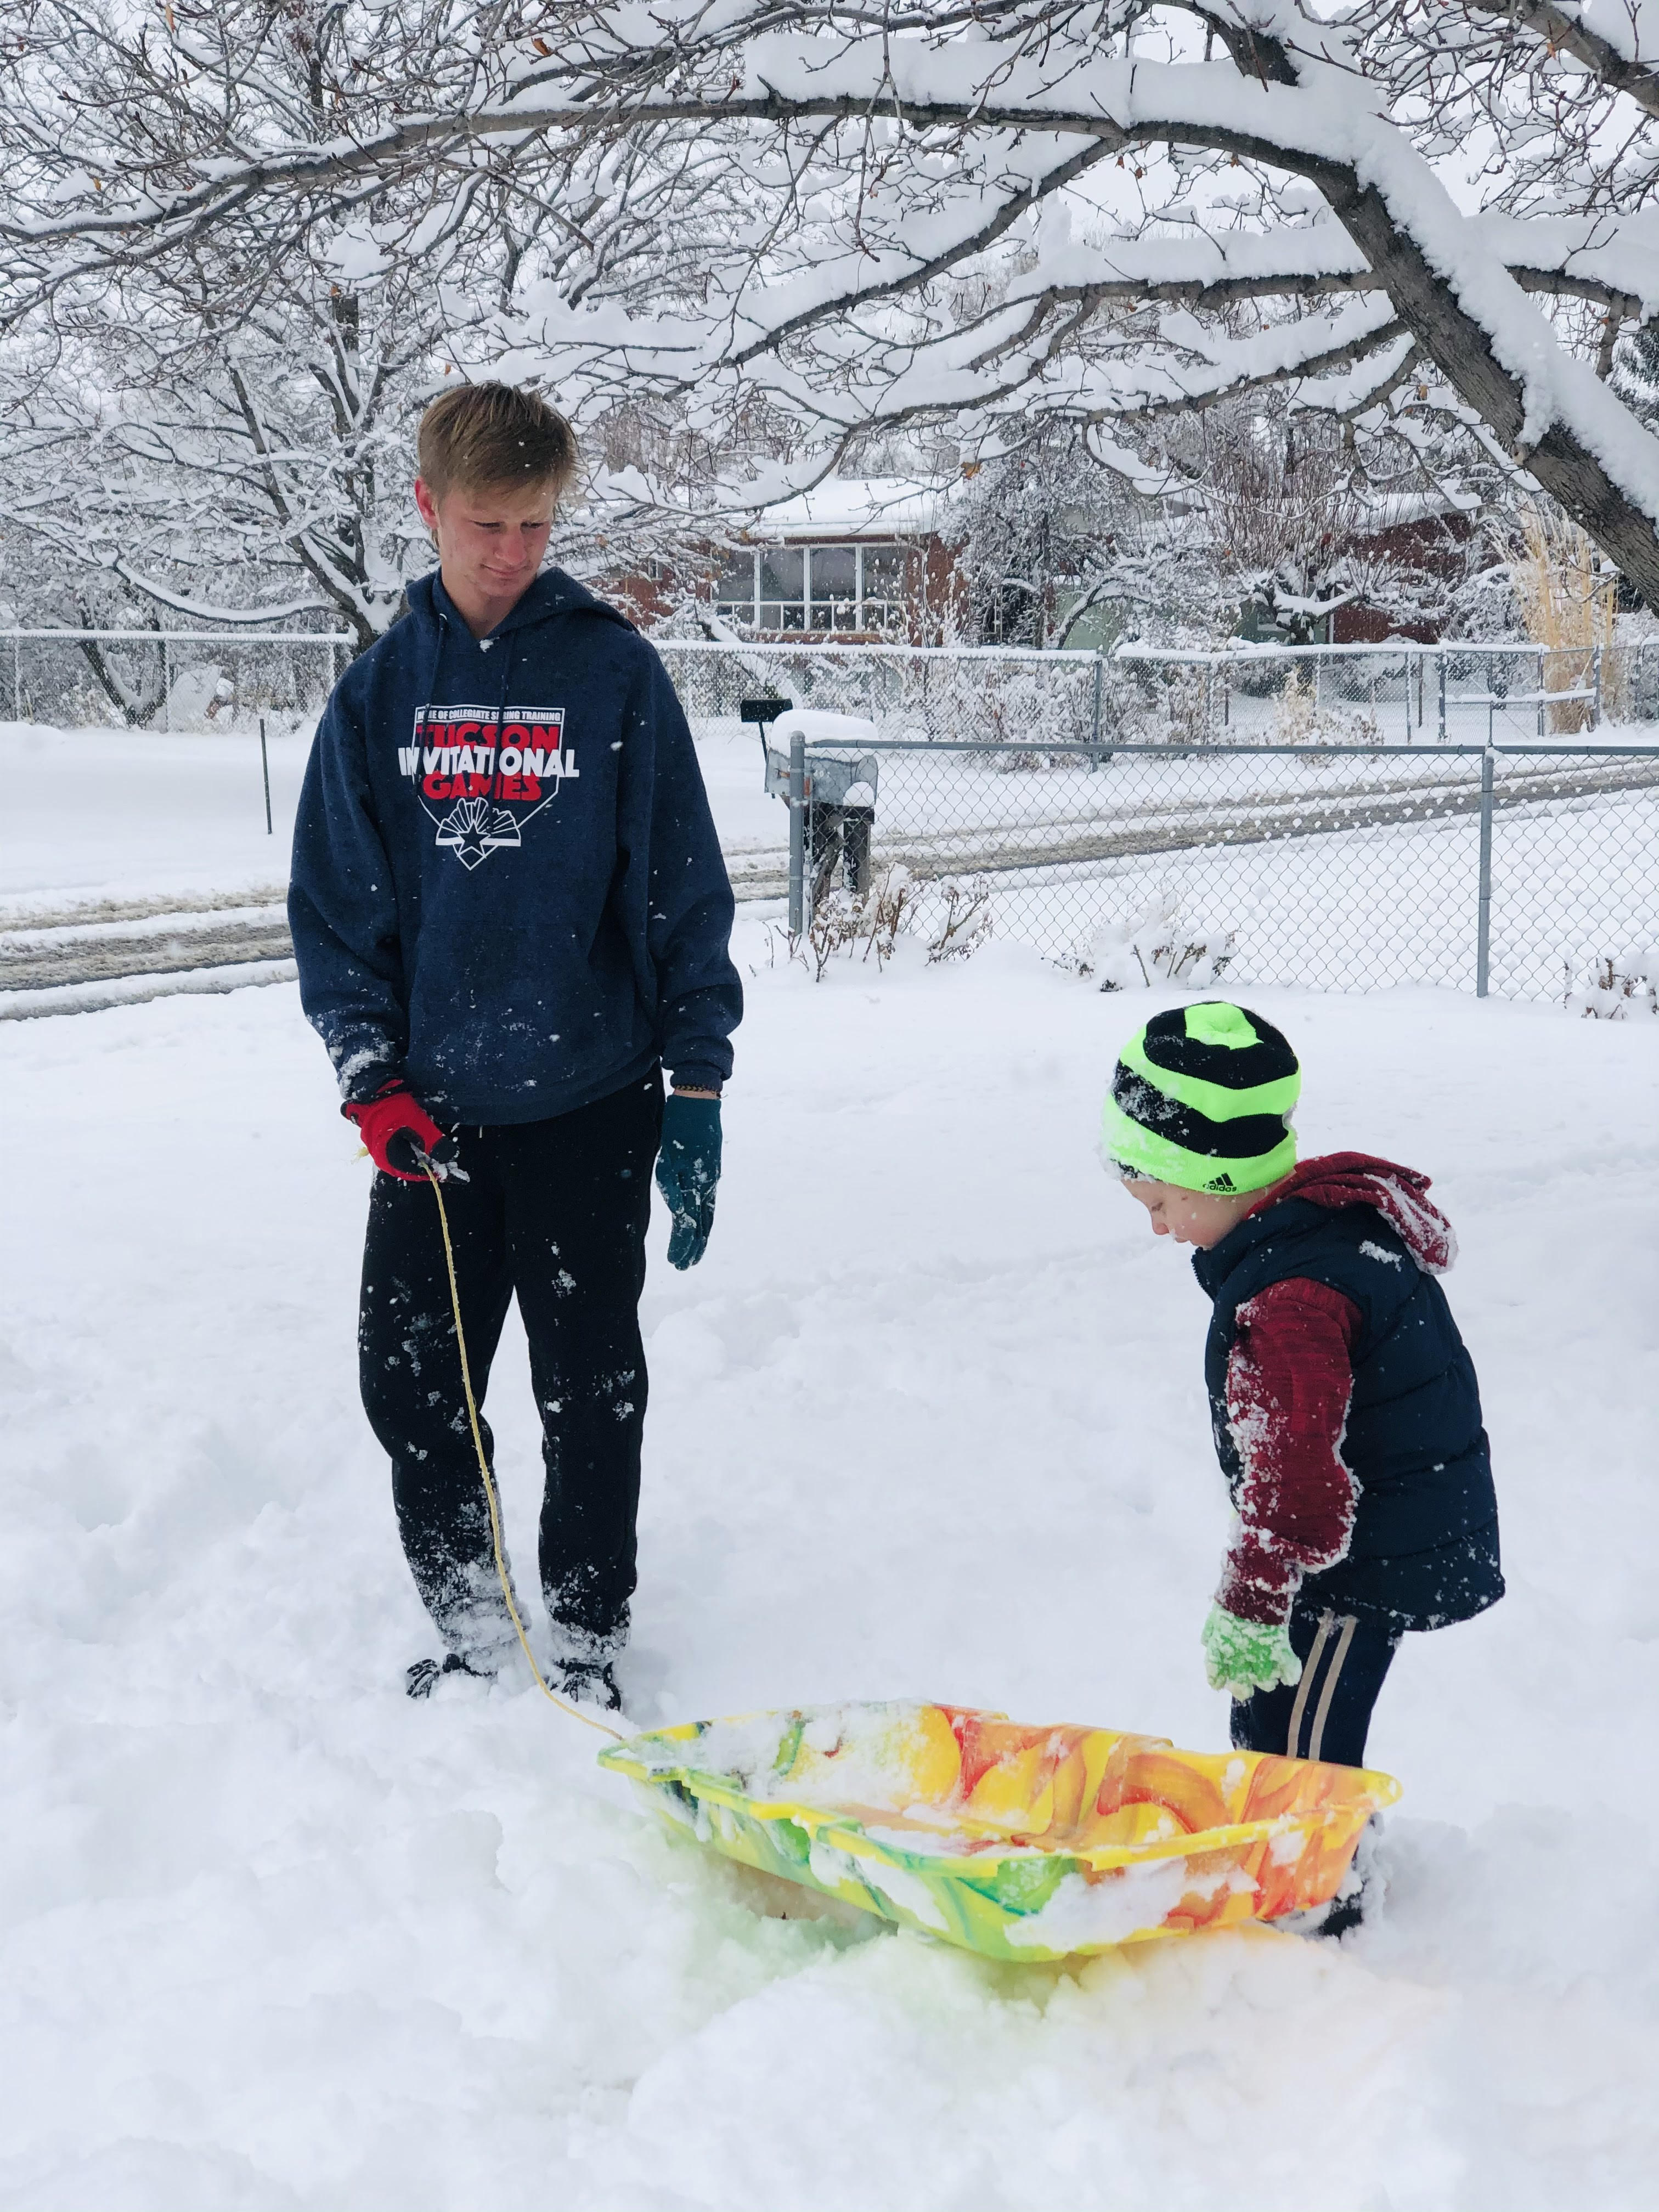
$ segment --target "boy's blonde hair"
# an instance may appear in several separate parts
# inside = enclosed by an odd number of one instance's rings
[[[462,385],[442,393],[423,413],[417,434],[418,472],[435,500],[459,488],[471,492],[548,484],[562,494],[577,468],[579,455],[575,435],[566,418],[535,392],[495,382]]]

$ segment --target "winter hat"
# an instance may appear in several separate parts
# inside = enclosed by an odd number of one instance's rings
[[[1288,1173],[1296,1163],[1296,1139],[1289,1123],[1301,1088],[1299,1066],[1284,1035],[1258,1015],[1224,1001],[1204,1001],[1157,1015],[1131,1038],[1121,1052],[1103,1112],[1102,1153],[1128,1178],[1161,1181],[1188,1190],[1243,1194],[1265,1188]]]

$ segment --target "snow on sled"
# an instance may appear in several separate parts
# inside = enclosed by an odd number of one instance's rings
[[[1147,1938],[1279,1917],[1329,1900],[1340,1883],[1368,1818],[1400,1796],[1400,1784],[1379,1772],[1246,1752],[1206,1754],[1176,1750],[1165,1740],[1100,1729],[1021,1725],[997,1714],[920,1702],[842,1705],[695,1723],[642,1735],[600,1753],[600,1764],[634,1780],[653,1809],[744,1864],[1001,1961],[1051,1961]]]

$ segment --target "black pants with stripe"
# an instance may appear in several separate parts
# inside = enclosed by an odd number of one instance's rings
[[[1290,1642],[1304,1666],[1299,1683],[1256,1693],[1232,1705],[1231,1741],[1236,1747],[1353,1766],[1363,1766],[1370,1715],[1399,1644],[1399,1633],[1375,1622],[1323,1607],[1316,1595],[1311,1600],[1298,1596],[1290,1621]]]
[[[470,1179],[444,1182],[471,1382],[481,1406],[509,1303],[518,1299],[543,1432],[545,1485],[539,1531],[539,1575],[561,1658],[606,1659],[624,1643],[635,1575],[635,1534],[647,1381],[638,1313],[663,1100],[659,1073],[555,1120],[459,1130],[459,1164]],[[363,1402],[375,1435],[390,1456],[397,1519],[413,1579],[448,1648],[488,1660],[513,1640],[495,1564],[489,1515],[466,1411],[439,1218],[430,1186],[376,1175],[370,1204],[360,1306],[360,1374]],[[495,1463],[490,1429],[480,1420],[485,1451]]]

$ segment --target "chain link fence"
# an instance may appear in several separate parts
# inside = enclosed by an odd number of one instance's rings
[[[1109,982],[1216,981],[1355,989],[1412,982],[1559,1000],[1601,969],[1659,942],[1659,750],[1559,745],[1547,750],[1164,746],[1106,749],[875,742],[854,808],[814,800],[814,763],[832,763],[836,749],[799,745],[802,833],[793,874],[798,920],[818,900],[848,895],[897,866],[937,896],[951,885],[982,899],[992,932]]]
[[[1213,980],[1349,988],[1416,982],[1547,999],[1659,942],[1659,746],[1612,743],[1614,725],[1659,721],[1659,643],[1558,654],[1522,645],[1237,649],[1207,654],[737,644],[662,639],[657,645],[699,736],[741,740],[739,779],[777,832],[736,839],[729,857],[740,896],[793,896],[801,909],[899,866],[936,902],[970,886],[997,934],[1109,981]],[[352,650],[342,636],[272,632],[0,631],[0,714],[62,726],[125,723],[138,731],[248,729],[258,716],[313,722]],[[860,716],[874,776],[849,781],[845,748],[802,746],[798,806],[761,799],[762,762],[742,710],[760,699]]]
[[[1295,647],[1241,645],[1218,651],[1181,653],[1129,645],[1108,653],[886,646],[769,645],[662,639],[654,641],[694,724],[736,726],[744,699],[771,695],[801,708],[860,715],[885,739],[1007,743],[1404,745],[1511,743],[1581,737],[1606,723],[1659,722],[1659,639],[1601,647],[1553,650],[1520,642]]]
[[[666,639],[653,639],[694,727],[737,729],[744,701],[773,696],[803,708],[856,715],[872,722],[887,739],[1016,742],[1037,735],[1054,743],[1091,744],[1099,733],[1111,672],[1109,662],[1092,653],[1020,651],[1000,648],[738,645]]]
[[[935,901],[971,886],[996,933],[1111,982],[1171,980],[1361,988],[1413,982],[1557,1000],[1659,942],[1659,750],[1615,743],[1612,725],[1659,721],[1659,640],[1615,647],[1553,652],[1522,643],[1164,652],[1131,647],[1109,653],[665,642],[659,647],[696,727],[735,735],[762,699],[854,715],[875,726],[839,745],[803,746],[799,838],[791,864],[781,807],[777,847],[733,854],[734,879],[752,896],[793,891],[797,918],[899,866]],[[847,797],[851,756],[869,756],[877,775]]]
[[[1604,724],[1659,720],[1659,640],[1605,647],[1548,648],[1519,641],[1288,648],[1263,647],[1179,653],[1133,646],[1120,647],[1110,658],[1118,681],[1111,694],[1121,732],[1142,740],[1239,744],[1442,744],[1502,743],[1583,736]]]
[[[252,728],[259,717],[296,724],[316,720],[354,647],[349,637],[309,633],[64,629],[0,631],[0,717],[60,727],[114,726],[177,732]]]

